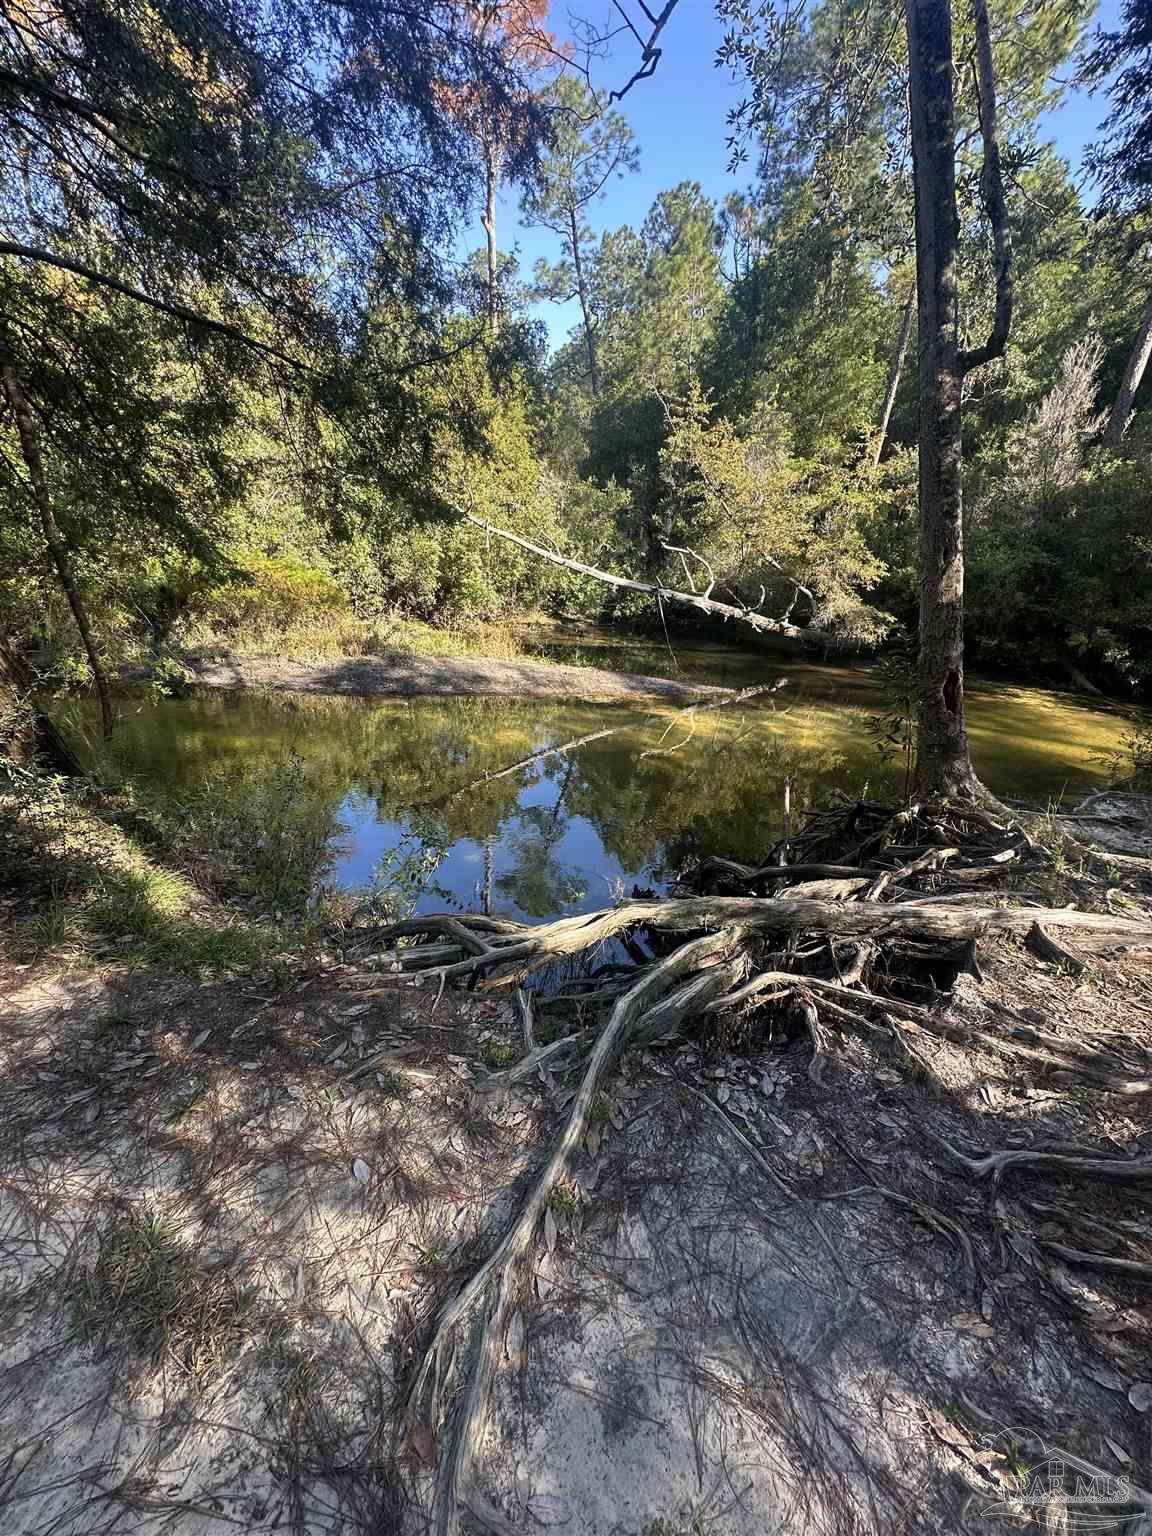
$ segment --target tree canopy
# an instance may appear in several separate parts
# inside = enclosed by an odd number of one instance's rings
[[[913,183],[904,15],[888,4],[757,6],[722,0],[722,64],[743,79],[745,99],[726,129],[741,188],[719,197],[692,180],[665,187],[630,225],[605,227],[603,193],[631,175],[641,153],[626,114],[542,4],[394,6],[285,0],[253,10],[214,1],[109,6],[100,0],[49,11],[0,5],[0,346],[4,370],[0,600],[14,641],[50,644],[63,663],[76,644],[68,585],[90,612],[84,667],[244,623],[284,627],[321,612],[365,643],[406,619],[451,624],[536,608],[653,622],[652,601],[491,543],[469,517],[615,575],[711,592],[726,609],[787,617],[827,647],[881,647],[914,622],[920,598],[913,455],[920,437]],[[976,666],[1031,667],[1135,691],[1149,683],[1144,370],[1152,344],[1144,210],[1146,17],[1134,0],[1113,31],[1088,36],[1089,5],[1077,2],[987,14],[1004,208],[998,236],[990,223],[976,12],[954,9],[957,349],[971,357],[1001,326],[997,276],[1010,246],[1014,312],[1003,345],[963,382],[970,658]],[[1091,203],[1044,135],[1083,45],[1083,76],[1106,90]],[[518,195],[522,222],[551,253],[522,273],[504,205]],[[556,300],[578,317],[569,337],[550,353],[539,315]],[[466,230],[479,217],[483,248],[469,256]]]

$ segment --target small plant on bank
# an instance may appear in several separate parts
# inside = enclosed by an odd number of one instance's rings
[[[506,1042],[495,1040],[489,1040],[483,1045],[482,1058],[485,1065],[491,1070],[502,1070],[512,1065],[516,1054],[512,1046]]]
[[[253,1293],[239,1286],[225,1266],[206,1267],[183,1245],[175,1223],[145,1205],[137,1205],[115,1219],[100,1236],[96,1259],[71,1280],[70,1296],[75,1322],[82,1336],[106,1348],[118,1344],[157,1363],[171,1363],[191,1375],[200,1376],[223,1363],[253,1335],[259,1322]]]
[[[588,1117],[590,1123],[594,1125],[604,1125],[610,1120],[611,1108],[608,1097],[603,1094],[597,1094],[590,1107]]]
[[[547,1205],[556,1217],[569,1218],[575,1215],[579,1207],[579,1201],[571,1185],[564,1183],[556,1183],[548,1196]]]
[[[1109,772],[1110,783],[1113,787],[1139,793],[1152,793],[1152,720],[1134,720],[1121,738],[1118,748],[1099,759]]]
[[[866,717],[865,727],[883,764],[899,763],[903,771],[903,800],[909,800],[916,755],[916,723],[917,713],[916,648],[910,639],[904,639],[893,645],[881,656],[873,670],[873,677],[880,686],[883,702],[881,711]]]
[[[381,1093],[386,1097],[402,1100],[410,1096],[412,1086],[409,1080],[397,1071],[383,1070],[376,1073],[376,1082]]]
[[[446,1241],[441,1238],[422,1245],[414,1245],[418,1264],[422,1268],[440,1269],[447,1265],[450,1257],[450,1250]]]

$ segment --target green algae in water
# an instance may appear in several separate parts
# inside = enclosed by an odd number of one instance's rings
[[[535,920],[599,907],[635,889],[659,893],[683,861],[698,851],[754,860],[781,834],[785,782],[790,783],[794,814],[836,790],[894,795],[901,770],[880,762],[864,722],[883,705],[876,684],[865,670],[780,663],[775,657],[697,646],[677,659],[694,678],[740,685],[787,676],[789,684],[774,696],[680,721],[668,708],[553,703],[502,698],[364,699],[282,694],[212,693],[126,706],[107,764],[149,797],[162,797],[178,810],[183,798],[270,806],[291,762],[305,798],[293,811],[313,830],[315,873],[347,889],[368,887],[381,872],[417,910],[478,907]],[[969,692],[969,723],[976,769],[994,792],[1046,802],[1103,784],[1102,756],[1117,745],[1128,716],[1100,701],[1015,687],[982,685]],[[545,758],[506,777],[483,781],[518,760],[610,726],[617,733]],[[617,648],[610,662],[655,671],[655,654]],[[87,703],[69,711],[81,735],[94,742]]]

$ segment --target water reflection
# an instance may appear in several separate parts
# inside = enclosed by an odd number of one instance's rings
[[[112,749],[118,768],[148,792],[178,798],[212,784],[214,799],[239,803],[259,785],[263,804],[290,754],[300,759],[309,825],[325,832],[330,880],[345,888],[381,887],[417,911],[452,905],[535,919],[592,909],[636,888],[659,892],[682,861],[696,849],[754,860],[780,835],[785,780],[796,809],[823,799],[833,790],[891,792],[894,770],[880,764],[862,721],[877,704],[868,677],[841,669],[791,668],[787,694],[698,717],[693,736],[669,724],[673,712],[497,699],[367,700],[284,695],[216,694],[144,704],[127,713]],[[1122,723],[1107,711],[1027,690],[994,690],[972,700],[977,766],[994,790],[1044,797],[1100,779],[1096,755],[1118,737]],[[583,737],[593,738],[548,756],[536,755]]]

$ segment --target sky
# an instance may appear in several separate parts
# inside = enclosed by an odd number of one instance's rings
[[[693,179],[716,201],[748,184],[748,166],[733,174],[728,169],[726,114],[744,95],[743,87],[714,62],[724,31],[711,0],[681,0],[661,38],[663,51],[654,77],[638,82],[615,108],[629,120],[639,148],[640,170],[613,181],[588,215],[596,233],[628,224],[638,228],[658,192]],[[1071,90],[1060,107],[1043,121],[1046,133],[1077,170],[1084,147],[1091,142],[1106,111],[1104,99]],[[539,256],[554,262],[561,254],[558,242],[550,232],[521,226],[516,189],[504,188],[501,197],[498,233],[500,249],[518,248],[522,276],[529,278]],[[627,35],[616,39],[608,58],[594,61],[593,80],[598,87],[609,89],[623,85],[637,66],[639,51],[634,39]],[[564,305],[541,303],[535,312],[547,324],[552,347],[561,344],[578,318],[578,306],[573,300]],[[576,0],[575,13],[608,31],[621,23],[609,0]],[[569,35],[568,9],[554,0],[548,23],[559,38]],[[1096,21],[1106,26],[1116,24],[1120,0],[1101,0]],[[478,221],[466,244],[479,247],[483,238]],[[633,17],[641,15],[634,0],[623,0]]]

